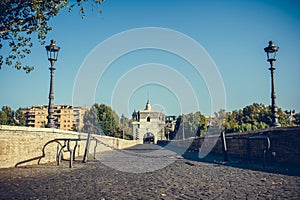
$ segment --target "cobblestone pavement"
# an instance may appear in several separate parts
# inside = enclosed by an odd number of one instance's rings
[[[18,168],[0,169],[0,199],[106,199],[213,199],[300,199],[300,176],[292,176],[275,173],[270,173],[214,163],[209,163],[190,160],[181,157],[170,155],[170,157],[165,157],[170,163],[165,168],[154,171],[143,173],[124,172],[107,166],[103,161],[95,160],[84,163],[77,161],[72,169],[68,168],[68,163],[64,162],[59,167],[54,164],[36,165]],[[111,151],[103,154],[108,159],[116,165],[123,166],[124,170],[131,166],[137,164],[138,160],[126,162],[126,157],[114,157]],[[142,151],[153,151],[160,148],[153,145],[142,145],[136,148]],[[140,160],[147,166],[147,162],[142,155]]]

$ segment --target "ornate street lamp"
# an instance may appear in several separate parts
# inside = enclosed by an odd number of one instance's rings
[[[58,53],[60,49],[60,47],[56,46],[54,40],[51,40],[51,44],[45,47],[47,52],[48,60],[50,61],[51,67],[49,68],[50,72],[50,86],[49,97],[48,114],[47,118],[48,120],[47,127],[50,128],[55,128],[54,119],[54,93],[53,89],[54,89],[53,85],[54,73],[54,69],[55,71],[54,64],[56,60],[57,62]]]
[[[264,48],[264,50],[267,54],[267,60],[270,64],[270,68],[269,69],[271,73],[271,98],[272,102],[271,106],[272,116],[272,122],[271,126],[274,127],[279,127],[281,126],[279,122],[278,123],[278,118],[276,102],[276,96],[274,82],[274,72],[275,68],[274,67],[274,63],[276,60],[276,52],[278,51],[279,47],[274,45],[273,41],[269,41],[269,45],[268,46]]]

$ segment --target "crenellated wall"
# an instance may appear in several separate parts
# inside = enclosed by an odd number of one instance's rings
[[[0,168],[6,168],[10,167],[35,164],[40,160],[40,163],[55,162],[56,160],[58,150],[65,144],[66,139],[77,139],[77,141],[73,141],[70,142],[70,149],[74,149],[75,144],[77,142],[77,146],[74,157],[83,156],[84,154],[86,143],[87,133],[81,133],[61,130],[57,129],[24,127],[8,126],[0,125]],[[120,149],[136,145],[140,141],[125,140],[109,137],[96,135],[92,135],[92,137],[97,139],[97,147],[96,144],[96,140],[91,140],[90,153],[93,153],[95,145],[97,153],[104,151],[111,150],[113,148]],[[63,157],[67,159],[70,157],[70,152],[63,152]],[[67,150],[67,147],[63,149]]]

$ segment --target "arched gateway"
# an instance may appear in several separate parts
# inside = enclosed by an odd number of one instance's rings
[[[144,144],[145,143],[157,143],[157,140],[165,140],[164,125],[165,127],[165,114],[162,112],[155,110],[152,109],[151,106],[149,99],[146,104],[146,105],[145,109],[133,112],[131,126],[132,124],[132,135],[133,139],[138,140],[142,140]]]
[[[143,139],[143,143],[146,144],[153,144],[155,140],[155,137],[153,133],[147,132],[149,133],[144,134]]]

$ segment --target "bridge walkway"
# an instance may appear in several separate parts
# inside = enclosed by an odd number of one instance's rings
[[[139,145],[118,153],[109,151],[101,153],[102,159],[94,160],[90,160],[86,163],[76,161],[73,168],[68,168],[68,162],[64,162],[59,166],[53,163],[16,168],[0,169],[0,199],[118,199],[300,199],[300,177],[241,168],[229,166],[225,164],[201,162],[194,160],[185,158],[171,151],[164,151],[161,147],[154,145]],[[157,167],[157,169],[151,171],[152,167]],[[162,168],[158,168],[163,166],[164,162],[167,165]],[[129,171],[134,169],[139,171]],[[120,166],[115,169],[114,166]]]

